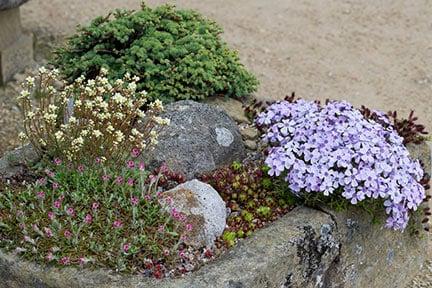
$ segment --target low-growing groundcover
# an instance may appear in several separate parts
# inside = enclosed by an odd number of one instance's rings
[[[341,196],[355,205],[367,199],[375,199],[382,204],[388,216],[385,226],[397,230],[404,230],[408,223],[410,213],[416,210],[425,198],[425,190],[422,185],[423,171],[419,161],[410,159],[403,139],[396,131],[385,114],[375,111],[374,115],[377,120],[368,119],[360,112],[344,101],[329,101],[324,106],[316,102],[290,99],[293,101],[283,101],[272,104],[263,112],[259,114],[256,120],[257,125],[264,131],[263,140],[270,145],[265,162],[270,168],[269,175],[284,178],[293,194],[300,197],[321,193],[325,196]]]
[[[145,164],[137,160],[139,155],[147,152],[156,144],[159,129],[170,122],[157,115],[164,108],[160,101],[148,102],[148,108],[145,113],[139,109],[149,99],[144,91],[136,92],[136,76],[125,75],[111,84],[105,76],[108,71],[104,68],[95,79],[86,80],[79,78],[71,84],[57,89],[54,85],[58,79],[57,71],[41,68],[35,77],[28,77],[23,85],[24,89],[19,97],[24,116],[24,126],[23,139],[30,140],[42,160],[26,174],[17,177],[31,182],[20,182],[10,185],[2,178],[0,188],[0,247],[41,263],[64,266],[75,265],[111,268],[116,271],[139,273],[159,278],[188,272],[213,255],[204,248],[199,249],[186,246],[183,239],[192,228],[186,216],[179,212],[169,203],[162,203],[161,192],[185,180],[183,176],[163,166],[152,172],[146,170]],[[141,123],[140,131],[134,128],[135,123]],[[74,103],[73,109],[68,105]],[[39,179],[32,181],[37,175]]]
[[[222,236],[220,242],[229,247],[233,246],[237,239],[241,239],[251,235],[253,231],[261,228],[285,214],[292,209],[294,203],[288,192],[286,182],[273,179],[267,174],[269,168],[261,161],[246,161],[243,163],[235,162],[231,165],[226,166],[205,174],[201,176],[201,180],[211,185],[218,191],[222,198],[226,203],[229,213],[227,221],[227,227]]]
[[[87,79],[94,79],[102,67],[108,68],[110,72],[110,79],[119,79],[127,72],[140,78],[138,90],[147,90],[151,99],[159,99],[165,102],[185,99],[198,100],[218,94],[237,98],[249,95],[256,90],[258,82],[254,76],[246,70],[240,62],[236,51],[228,48],[227,44],[220,37],[222,30],[216,23],[205,18],[195,11],[189,10],[176,10],[174,6],[164,5],[153,9],[143,5],[140,11],[122,11],[118,10],[105,17],[97,17],[88,27],[83,27],[69,39],[66,46],[57,51],[53,62],[67,78],[71,82],[82,75]]]

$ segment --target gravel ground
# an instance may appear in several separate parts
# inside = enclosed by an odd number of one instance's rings
[[[256,96],[262,99],[279,99],[294,91],[302,98],[313,99],[345,99],[358,106],[363,104],[373,108],[385,110],[399,110],[403,115],[414,109],[424,124],[432,131],[432,17],[432,1],[424,0],[411,1],[395,0],[336,1],[240,0],[182,0],[170,1],[180,7],[195,8],[220,23],[225,29],[224,38],[234,47],[238,49],[242,60],[262,81]],[[71,33],[77,24],[84,24],[96,16],[102,15],[115,8],[138,8],[139,0],[54,0],[48,1],[32,0],[22,6],[22,20],[24,28],[34,32],[38,39],[38,47],[46,48],[53,39],[59,39]],[[15,146],[16,122],[19,117],[11,101],[9,88],[0,92],[0,136],[5,140],[0,146],[0,156],[3,148]],[[410,287],[432,287],[432,262],[428,262],[420,276],[415,279]],[[146,1],[150,6],[168,1],[154,1]],[[13,136],[5,137],[6,132]]]

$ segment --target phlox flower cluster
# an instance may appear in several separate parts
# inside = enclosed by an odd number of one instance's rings
[[[349,103],[342,101],[332,101],[323,106],[314,102],[303,100],[293,102],[281,101],[270,106],[256,118],[256,123],[264,129],[263,140],[270,145],[265,163],[270,167],[269,174],[273,176],[283,175],[293,193],[322,193],[327,196],[338,192],[354,205],[368,198],[384,200],[385,211],[388,215],[386,227],[398,230],[404,230],[408,223],[410,211],[416,210],[425,197],[425,190],[419,182],[423,176],[423,171],[419,161],[411,159],[402,139],[391,125],[380,125],[389,121],[384,114],[376,112],[380,119],[376,122],[366,118]]]

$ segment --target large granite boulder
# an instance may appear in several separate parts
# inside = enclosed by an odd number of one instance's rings
[[[183,172],[188,179],[193,179],[198,174],[213,170],[220,166],[244,159],[246,155],[245,149],[241,135],[235,122],[221,109],[209,106],[209,105],[188,100],[173,103],[166,106],[164,114],[160,116],[170,119],[170,125],[164,128],[158,138],[159,142],[155,149],[147,154],[143,155],[144,159],[151,167],[155,167],[164,162],[174,171]]]
[[[194,179],[178,186],[171,190],[164,192],[162,195],[161,203],[171,209],[175,209],[186,217],[183,226],[190,225],[189,230],[183,227],[182,235],[186,244],[191,245],[198,248],[214,246],[214,242],[224,231],[226,224],[226,207],[225,203],[215,189],[209,185],[198,180]],[[170,199],[170,201],[165,200]]]

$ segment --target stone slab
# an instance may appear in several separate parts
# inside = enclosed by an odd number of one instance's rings
[[[4,85],[8,81],[12,79],[15,74],[21,71],[26,67],[32,64],[34,60],[33,55],[33,36],[30,34],[21,34],[21,36],[11,45],[4,49],[0,50],[0,85]]]
[[[22,33],[21,28],[20,13],[19,8],[15,8],[7,10],[0,11],[0,51],[8,47],[18,40]]]

